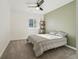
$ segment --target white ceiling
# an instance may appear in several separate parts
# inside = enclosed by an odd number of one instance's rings
[[[41,7],[45,10],[43,11],[37,10],[34,8],[28,8],[28,4],[26,3],[36,3],[37,0],[9,0],[9,1],[11,8],[11,9],[21,11],[25,11],[31,13],[35,13],[44,14],[54,10],[60,7],[73,1],[74,0],[43,0],[46,2],[43,3]]]

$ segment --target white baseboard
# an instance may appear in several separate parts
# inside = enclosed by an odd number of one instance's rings
[[[67,45],[65,45],[65,46],[70,48],[74,50],[77,50],[77,48]]]
[[[0,59],[1,57],[8,45],[10,41],[8,41],[2,50],[2,52],[0,52]]]

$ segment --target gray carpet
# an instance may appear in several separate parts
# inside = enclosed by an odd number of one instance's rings
[[[18,41],[14,40],[16,41],[11,41],[3,54],[1,58],[2,59],[77,59],[76,51],[73,50],[69,48],[64,46],[54,49],[52,49],[43,53],[40,57],[36,57],[32,48],[33,48],[32,44],[29,44],[24,41],[26,40],[16,40]]]

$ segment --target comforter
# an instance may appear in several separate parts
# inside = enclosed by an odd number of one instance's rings
[[[35,54],[37,57],[41,55],[42,53],[43,55],[43,52],[48,50],[51,49],[59,47],[65,45],[67,42],[67,38],[65,37],[59,37],[54,35],[44,34],[39,34],[35,35],[32,35],[28,36],[28,40],[27,38],[28,43],[32,43],[33,45],[33,49],[35,53]]]

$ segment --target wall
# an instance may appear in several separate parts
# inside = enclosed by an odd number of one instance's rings
[[[9,20],[10,16],[10,12],[8,2],[8,0],[0,0],[0,58],[1,56],[8,44],[10,39],[10,18]]]
[[[55,30],[67,32],[68,34],[69,39],[68,40],[68,44],[72,46],[76,47],[76,6],[75,1],[72,2],[64,6],[53,11],[46,14],[45,13],[46,27],[47,32],[49,32]]]
[[[38,14],[34,14],[26,12],[19,11],[13,10],[11,10],[11,26],[12,24],[11,28],[12,36],[13,40],[24,39],[25,39],[29,36],[28,35],[36,33],[38,33],[39,28],[39,24],[41,17],[42,16]],[[36,22],[37,26],[36,28],[29,28],[28,23],[29,25],[29,19],[31,18],[36,19],[37,24]]]

